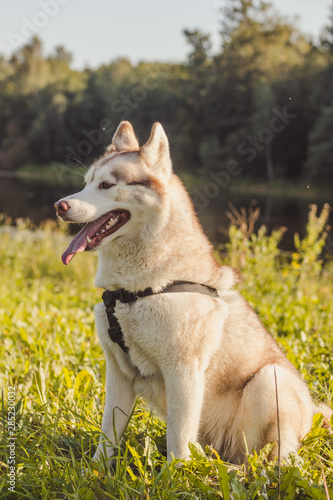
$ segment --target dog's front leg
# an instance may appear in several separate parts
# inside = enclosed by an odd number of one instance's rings
[[[135,402],[135,394],[132,381],[121,373],[115,360],[111,358],[107,358],[106,365],[106,391],[105,408],[102,423],[102,433],[99,444],[93,459],[95,461],[100,461],[103,455],[111,462],[116,450],[113,445],[117,445],[120,440],[132,411],[133,406]]]
[[[167,400],[167,456],[168,460],[172,459],[171,453],[177,458],[186,458],[190,455],[188,445],[189,441],[197,441],[204,390],[204,373],[200,372],[197,366],[179,365],[175,369],[171,370],[165,377]]]

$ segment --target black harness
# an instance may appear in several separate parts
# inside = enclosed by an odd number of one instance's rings
[[[128,354],[129,350],[125,343],[122,330],[118,321],[114,313],[117,299],[122,303],[131,303],[145,297],[165,293],[178,293],[183,292],[200,293],[214,297],[218,297],[218,293],[217,290],[206,285],[185,281],[174,281],[158,292],[154,292],[151,288],[147,288],[144,290],[133,293],[124,289],[120,289],[113,291],[106,290],[103,294],[102,297],[104,303],[109,324],[108,332],[111,340],[119,345],[124,352]]]

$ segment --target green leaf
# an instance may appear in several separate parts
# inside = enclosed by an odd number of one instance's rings
[[[247,493],[245,488],[240,482],[233,478],[230,481],[231,486],[233,494],[234,499],[237,500],[246,500],[247,498]]]
[[[127,445],[127,446],[133,457],[135,465],[137,466],[143,477],[144,475],[144,469],[143,464],[142,464],[140,455],[137,452],[128,442]]]
[[[327,500],[327,497],[324,488],[317,485],[313,485],[308,482],[308,481],[304,480],[297,482],[297,486],[303,489],[305,492],[309,494],[312,499],[317,500]]]
[[[257,494],[261,489],[267,482],[268,479],[265,477],[259,477],[249,486],[249,490],[251,494],[251,500],[253,500],[255,499]],[[260,496],[264,498],[268,498],[267,494],[266,490],[263,494],[262,492]]]
[[[229,475],[227,471],[227,467],[220,463],[216,463],[219,473],[219,482],[221,491],[223,495],[224,500],[230,500],[230,479]]]
[[[207,495],[207,494],[211,492],[214,493],[212,490],[212,487],[206,484],[200,479],[195,475],[192,473],[190,472],[186,474],[187,478],[193,485],[194,486]]]
[[[204,451],[201,446],[198,442],[189,442],[188,445],[190,451],[193,458],[200,461],[200,460],[204,459],[206,462],[207,458],[207,457]]]
[[[86,370],[81,370],[77,375],[75,379],[74,390],[74,394],[76,399],[82,398],[87,392],[91,383],[92,379],[92,375]]]
[[[313,417],[313,426],[314,428],[319,427],[322,425],[323,419],[324,418],[322,414],[322,413],[318,412],[320,413],[316,413]]]
[[[89,488],[84,486],[84,487],[79,488],[78,492],[80,500],[93,500],[95,499],[95,495],[93,490]]]
[[[301,473],[299,469],[295,467],[292,467],[285,476],[281,484],[281,492],[284,492],[283,500],[294,500],[296,494],[297,488],[297,483],[302,477]]]

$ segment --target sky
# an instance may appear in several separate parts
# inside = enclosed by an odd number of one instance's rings
[[[184,60],[189,50],[182,30],[198,28],[212,35],[213,46],[218,47],[220,21],[219,6],[223,5],[225,0],[170,0],[166,1],[150,0],[17,0],[10,2],[0,0],[1,13],[0,18],[0,54],[9,55],[29,40],[32,34],[38,35],[43,41],[45,54],[51,53],[56,46],[63,45],[73,56],[73,68],[82,69],[87,66],[95,68],[118,57],[127,57],[135,64],[141,60],[174,62]],[[328,21],[328,7],[333,4],[333,0],[271,0],[281,15],[293,19],[298,16],[297,26],[304,32],[318,38],[321,29]]]

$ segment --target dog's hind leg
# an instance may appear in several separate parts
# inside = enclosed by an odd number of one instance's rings
[[[189,454],[188,442],[197,440],[199,428],[204,389],[204,374],[199,371],[198,368],[188,365],[178,365],[175,369],[168,373],[165,378],[165,382],[167,398],[167,459],[172,460],[172,453],[175,458],[187,458]]]
[[[115,452],[114,445],[118,445],[130,417],[135,400],[135,394],[132,381],[126,377],[120,372],[116,362],[111,358],[107,358],[106,383],[106,391],[105,408],[102,423],[102,433],[99,444],[93,459],[95,461],[100,461],[103,455],[111,462]]]
[[[268,459],[272,459],[278,455],[278,440],[280,436],[280,454],[281,460],[286,460],[290,453],[296,453],[300,446],[302,437],[311,429],[312,422],[313,404],[307,386],[295,372],[283,366],[277,365],[268,365],[260,370],[244,389],[236,421],[238,437],[238,450],[234,447],[234,460],[239,458],[247,452],[251,453],[253,449],[259,451],[262,447],[271,442],[276,443]],[[278,410],[277,408],[276,392],[278,399]]]

